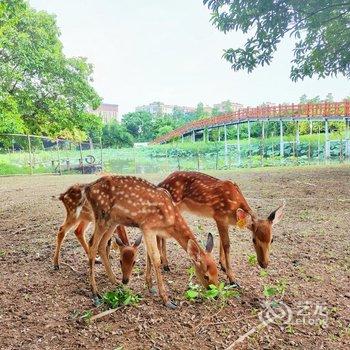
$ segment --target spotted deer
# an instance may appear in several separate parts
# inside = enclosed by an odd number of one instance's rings
[[[61,225],[57,234],[56,245],[54,257],[54,269],[58,271],[59,267],[60,253],[63,240],[70,229],[75,228],[74,232],[78,240],[82,246],[88,257],[89,247],[85,239],[85,233],[90,224],[94,221],[94,216],[89,202],[84,199],[82,192],[85,187],[83,184],[77,184],[70,187],[57,198],[64,204],[66,211],[66,217],[64,223]],[[138,248],[142,240],[142,236],[139,236],[133,244],[130,244],[124,227],[118,226],[115,231],[116,235],[116,244],[112,244],[114,249],[119,249],[120,253],[120,262],[122,273],[122,283],[127,284],[132,273],[132,270],[136,260]],[[111,244],[109,243],[106,248],[108,256]]]
[[[284,203],[269,215],[267,219],[259,219],[248,204],[237,184],[231,181],[226,181],[198,172],[191,172],[177,171],[168,176],[165,180],[161,182],[158,186],[167,190],[171,195],[174,202],[181,211],[188,211],[198,215],[214,219],[218,229],[220,237],[220,263],[222,268],[227,274],[230,283],[238,285],[235,281],[235,276],[230,261],[230,243],[228,231],[229,225],[237,225],[242,228],[248,228],[252,233],[252,239],[259,265],[263,268],[267,267],[269,263],[270,246],[273,241],[272,234],[272,229],[281,219],[283,215]],[[165,241],[161,245],[165,247]]]
[[[141,229],[146,247],[147,252],[146,267],[146,282],[148,289],[152,292],[152,284],[151,265],[153,265],[156,275],[159,294],[166,306],[172,308],[176,306],[168,297],[160,269],[160,255],[157,246],[157,236],[169,238],[174,238],[187,253],[194,264],[196,274],[203,286],[207,287],[211,284],[218,285],[218,272],[216,264],[211,255],[213,247],[213,237],[209,233],[206,250],[202,249],[196,239],[167,192],[143,179],[130,176],[104,176],[85,187],[84,193],[94,212],[95,226],[89,250],[89,273],[94,302],[99,302],[95,277],[95,260],[97,252],[99,253],[108,275],[113,284],[117,280],[111,269],[106,253],[107,243],[117,225],[123,225],[129,227],[137,227]]]

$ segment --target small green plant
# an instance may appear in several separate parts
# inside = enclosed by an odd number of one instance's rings
[[[250,266],[254,266],[257,265],[257,259],[255,254],[250,254],[252,255],[248,255],[248,262]]]
[[[219,286],[211,285],[206,289],[201,288],[199,285],[189,282],[189,287],[185,294],[186,299],[191,301],[200,300],[220,300],[224,302],[231,298],[235,297],[239,297],[240,295],[239,291],[235,290],[233,286],[229,285],[225,285],[222,281]]]
[[[1,257],[5,256],[6,252],[2,250],[0,250],[0,257]]]
[[[91,318],[93,315],[93,314],[92,310],[85,310],[82,315],[81,317],[85,322],[89,322]]]
[[[103,294],[102,299],[105,304],[110,308],[116,308],[122,306],[130,305],[134,305],[139,303],[141,299],[141,296],[132,292],[131,290],[123,286],[119,286],[113,291],[109,291]]]
[[[261,269],[259,273],[260,277],[267,277],[268,276],[268,272],[264,269]]]
[[[192,266],[188,268],[187,271],[187,272],[189,276],[189,281],[191,281],[195,274],[195,268]]]
[[[278,295],[282,295],[285,293],[286,287],[286,283],[284,280],[280,280],[276,282],[278,283],[274,285],[264,285],[263,293],[265,297],[269,298]]]

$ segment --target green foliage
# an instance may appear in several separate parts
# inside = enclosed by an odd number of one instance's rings
[[[76,128],[88,134],[86,123],[86,109],[99,106],[100,99],[91,85],[92,66],[83,58],[68,58],[63,54],[62,45],[59,39],[60,34],[54,17],[43,11],[34,11],[25,0],[12,0],[0,3],[0,129],[5,132],[26,132],[54,136],[59,135],[62,131]]]
[[[126,128],[129,133],[133,136],[136,141],[141,142],[148,141],[152,140],[155,136],[154,131],[152,125],[152,116],[150,113],[142,111],[135,112],[131,112],[124,115],[122,119],[122,123]]]
[[[203,288],[196,284],[190,282],[187,290],[185,293],[185,298],[190,301],[203,300],[219,300],[225,303],[229,299],[234,297],[238,298],[240,295],[239,291],[235,290],[233,286],[229,285],[225,285],[222,281],[219,286],[211,285],[206,289]]]
[[[282,295],[285,293],[286,287],[287,286],[286,281],[282,280],[278,280],[276,284],[270,285],[264,285],[263,293],[266,298],[269,298],[278,295]]]
[[[257,264],[257,258],[255,254],[252,254],[248,256],[248,264],[251,266],[256,266]]]
[[[231,48],[224,51],[224,58],[231,63],[234,70],[246,69],[249,73],[258,66],[270,64],[278,45],[285,36],[292,36],[296,41],[290,76],[294,80],[315,76],[322,77],[339,74],[350,76],[350,46],[349,1],[327,0],[298,1],[290,0],[275,1],[245,0],[230,1],[224,0],[202,0],[212,12],[212,22],[219,30],[225,33],[232,31],[240,31],[249,35],[243,47],[235,49]]]
[[[261,269],[259,272],[260,277],[264,277],[263,278],[268,276],[268,272],[264,269]]]
[[[125,147],[129,147],[133,146],[133,137],[128,131],[125,125],[117,123],[116,121],[113,121],[103,126],[103,137],[102,135],[103,143],[104,147],[114,147],[118,148]]]
[[[81,317],[84,321],[88,323],[93,315],[93,314],[92,310],[85,310],[82,315]]]
[[[113,291],[109,291],[103,294],[102,299],[105,304],[110,308],[116,308],[121,306],[134,305],[139,303],[141,299],[141,295],[135,294],[129,289],[123,286],[119,286]]]

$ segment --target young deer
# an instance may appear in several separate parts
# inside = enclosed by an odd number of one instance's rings
[[[94,301],[98,302],[98,298],[94,267],[97,250],[100,255],[110,280],[115,283],[116,279],[111,269],[106,253],[107,243],[117,225],[122,225],[130,227],[139,227],[142,231],[147,251],[146,276],[146,282],[149,290],[152,290],[151,264],[155,270],[159,293],[165,305],[171,308],[175,307],[174,303],[169,300],[164,284],[160,269],[160,255],[157,246],[157,235],[174,238],[188,254],[194,264],[196,274],[203,285],[218,284],[218,272],[216,264],[211,255],[213,244],[213,239],[210,233],[205,252],[201,247],[193,234],[177,209],[168,193],[143,179],[130,176],[105,176],[85,187],[85,194],[93,209],[95,221],[95,227],[89,251],[90,279]]]
[[[67,233],[71,228],[75,227],[74,233],[88,256],[89,251],[89,247],[85,239],[85,233],[90,223],[94,221],[94,216],[89,202],[83,199],[82,192],[85,186],[82,184],[77,184],[70,187],[57,198],[62,201],[66,210],[66,217],[64,222],[60,227],[57,236],[54,258],[54,269],[59,270],[59,260],[62,243]],[[122,283],[127,284],[132,273],[132,270],[136,260],[138,248],[142,240],[142,236],[138,237],[133,245],[130,244],[124,227],[117,227],[115,232],[118,234],[116,238],[120,254],[120,261],[122,273]],[[106,249],[109,257],[110,241]],[[116,248],[113,244],[114,250]]]
[[[234,274],[230,262],[230,242],[228,232],[229,225],[236,225],[248,228],[252,233],[252,239],[257,256],[258,264],[265,269],[269,263],[269,257],[270,247],[273,240],[272,235],[272,227],[282,219],[284,204],[270,214],[267,219],[261,219],[257,218],[245,199],[237,184],[230,181],[224,181],[202,173],[177,171],[168,176],[165,180],[161,182],[158,186],[168,190],[171,195],[173,200],[181,211],[189,211],[196,214],[214,219],[218,229],[220,237],[220,263],[222,268],[226,273],[231,283],[238,285],[234,280]]]

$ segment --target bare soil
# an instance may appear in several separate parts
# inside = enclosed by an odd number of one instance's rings
[[[50,197],[64,191],[71,183],[92,181],[96,176],[61,176],[9,177],[0,179],[0,349],[224,349],[255,326],[261,324],[258,315],[267,299],[263,293],[264,286],[284,281],[287,285],[284,293],[278,296],[293,312],[293,323],[288,325],[281,320],[257,331],[236,346],[237,349],[350,349],[350,343],[350,280],[350,237],[349,233],[350,201],[350,167],[345,165],[330,167],[310,167],[232,171],[214,173],[218,177],[237,181],[252,208],[264,218],[285,199],[287,203],[284,218],[274,229],[274,240],[268,276],[260,277],[260,267],[248,264],[248,256],[254,253],[250,231],[232,228],[230,232],[232,259],[237,278],[242,288],[240,297],[231,299],[225,304],[218,301],[190,302],[185,300],[184,293],[187,287],[189,260],[176,242],[168,242],[171,272],[163,272],[171,297],[180,305],[176,310],[167,309],[161,303],[159,298],[149,295],[144,286],[144,249],[140,249],[137,273],[130,282],[131,289],[144,297],[138,306],[127,307],[92,323],[85,322],[81,317],[85,310],[91,310],[95,315],[103,310],[93,306],[87,276],[87,259],[73,234],[69,234],[63,246],[61,261],[72,266],[62,265],[60,271],[54,271],[52,260],[57,230],[64,218],[64,209],[60,202],[52,201]],[[213,221],[185,214],[186,218],[199,239],[204,241],[207,231],[215,234],[215,256],[218,257],[218,236]],[[97,270],[97,281],[101,292],[114,289],[100,265]],[[300,305],[310,305],[306,321],[302,321]],[[116,273],[120,276],[119,258],[115,253],[112,262]],[[166,176],[156,175],[144,177],[156,183]],[[319,320],[320,312],[316,305],[324,305],[322,311],[328,319]],[[130,232],[131,239],[135,239],[139,231],[133,228]],[[225,275],[221,272],[220,278],[225,281]]]

